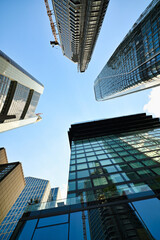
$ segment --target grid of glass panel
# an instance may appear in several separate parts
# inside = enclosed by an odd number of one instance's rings
[[[48,182],[47,180],[39,179],[38,178],[26,177],[25,179],[26,185],[25,187],[18,198],[9,212],[3,221],[0,226],[0,239],[2,240],[6,239],[4,240],[10,239],[10,237],[15,228],[25,209],[30,200],[38,199],[40,202],[45,192]]]
[[[10,164],[6,164],[0,165],[0,182],[1,180],[1,179],[9,173],[17,164],[18,163],[12,163]]]
[[[68,190],[69,192],[68,196],[73,197],[84,191],[97,191],[101,188],[111,190],[117,194],[121,194],[125,192],[127,194],[146,191],[153,191],[160,188],[159,178],[160,172],[160,129],[155,129],[155,130],[130,134],[121,134],[87,139],[78,141],[72,141],[71,154],[69,178]]]
[[[11,82],[10,79],[0,74],[0,113],[2,109],[7,95],[9,89],[10,83]]]
[[[156,0],[154,0],[148,9],[140,20],[134,26],[130,31],[116,50],[101,72],[98,76],[95,82],[95,87],[96,99],[99,100],[105,99],[113,94],[118,93],[124,90],[128,89],[133,86],[139,86],[136,84],[141,84],[145,83],[155,77],[160,73],[160,17],[159,19],[160,11],[160,3]]]

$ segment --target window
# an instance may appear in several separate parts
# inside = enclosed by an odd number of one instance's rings
[[[90,164],[89,162],[89,167],[92,168],[92,167],[96,167],[100,166],[99,162],[91,162]]]
[[[133,162],[135,163],[130,163],[130,166],[133,168],[139,168],[144,167],[142,163],[138,162]]]
[[[86,159],[84,158],[79,158],[81,159],[77,159],[77,163],[81,163],[86,162]]]
[[[78,180],[78,189],[91,188],[92,186],[90,179],[85,179],[81,180]]]
[[[77,164],[77,170],[80,170],[88,168],[86,163],[82,164]]]
[[[117,168],[116,170],[115,166],[107,166],[102,168],[104,169],[104,170],[109,173],[113,172],[117,172]]]
[[[101,178],[97,178],[93,179],[93,183],[95,187],[97,186],[106,185],[108,183],[105,177],[99,177]]]
[[[102,166],[107,165],[109,165],[113,163],[109,160],[102,160],[104,161],[100,161],[100,162]]]
[[[76,173],[75,172],[71,172],[69,175],[69,179],[71,180],[76,178]]]
[[[89,175],[89,171],[88,170],[84,170],[82,171],[78,171],[77,174],[77,178],[79,178],[88,177]]]
[[[90,156],[92,157],[87,157],[87,160],[90,161],[96,161],[97,160],[96,156]]]
[[[69,191],[77,190],[76,189],[76,182],[74,181],[70,182],[69,183]]]
[[[115,183],[123,182],[124,180],[120,174],[111,174],[110,177],[111,180]]]

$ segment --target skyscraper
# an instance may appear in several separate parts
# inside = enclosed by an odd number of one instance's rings
[[[35,112],[40,96],[43,92],[44,88],[42,84],[33,77],[17,64],[5,54],[0,50],[0,132],[6,131],[15,128],[40,121],[41,117],[35,114]]]
[[[66,206],[56,207],[51,203],[43,208],[38,213],[39,205],[31,206],[23,216],[13,234],[11,239],[25,239],[26,232],[28,234],[28,240],[32,239],[36,240],[49,239],[54,235],[54,240],[102,240],[106,239],[111,240],[126,240],[130,239],[138,240],[159,239],[159,227],[160,215],[155,213],[160,210],[160,159],[159,155],[160,149],[160,121],[144,114],[128,116],[76,124],[72,125],[69,131],[69,138],[71,149],[71,155],[68,188],[68,198],[66,202]]]
[[[96,79],[94,85],[95,94],[96,100],[100,101],[118,97],[121,96],[156,86],[160,85],[160,81],[159,77],[160,71],[160,36],[159,38],[160,26],[159,20],[160,14],[160,0],[153,0],[143,13],[140,16],[126,36],[117,48]]]
[[[19,162],[8,163],[6,152],[4,148],[0,148],[0,225],[10,210],[22,191],[25,186],[25,182],[23,172],[21,163]]]
[[[78,64],[78,68],[81,73],[85,71],[91,58],[95,45],[104,17],[106,10],[108,6],[109,0],[90,0],[86,1],[78,0],[71,0],[67,1],[63,0],[52,0],[58,30],[62,51],[64,55],[74,62]]]
[[[32,177],[26,177],[25,179],[26,185],[14,204],[3,221],[0,226],[0,239],[10,239],[10,237],[16,226],[19,220],[23,214],[25,209],[28,204],[33,204],[36,202],[44,202],[51,201],[52,199],[52,195],[50,186],[50,182],[47,180],[40,179]],[[11,187],[13,186],[10,183]]]

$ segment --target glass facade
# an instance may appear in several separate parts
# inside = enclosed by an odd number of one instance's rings
[[[44,196],[48,198],[48,202],[52,200],[52,196],[49,189],[49,192],[45,192],[48,187],[49,181],[41,179],[30,177],[26,177],[25,179],[26,185],[11,209],[3,221],[0,226],[0,239],[3,240],[10,239],[11,235],[15,228],[19,220],[23,214],[25,209],[28,204],[32,204],[35,201],[41,202],[43,200]]]
[[[43,85],[41,84],[34,78],[17,64],[11,59],[7,56],[0,50],[0,132],[12,129],[15,125],[15,128],[27,124],[27,121],[25,121],[21,124],[20,120],[28,120],[32,118],[32,123],[41,119],[36,116],[35,112],[40,96],[43,91]]]
[[[92,53],[99,33],[103,20],[109,1],[109,0],[102,1],[102,0],[97,1],[97,0],[92,1],[90,0],[86,1],[78,0],[52,0],[55,16],[62,48],[63,54],[68,57],[71,61],[78,63],[78,67],[81,72],[85,71],[91,58]]]
[[[113,54],[98,76],[96,80],[94,85],[96,100],[105,100],[145,89],[151,87],[155,86],[160,85],[159,75],[160,71],[160,4],[158,0],[153,0],[151,3],[137,21]]]

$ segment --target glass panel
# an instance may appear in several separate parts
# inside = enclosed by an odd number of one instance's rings
[[[88,215],[87,211],[84,211],[82,215],[82,212],[71,213],[70,216],[70,233],[69,240],[91,240],[89,228]],[[84,237],[84,233],[83,231],[85,225],[86,233],[86,237]]]
[[[34,240],[52,240],[50,239],[59,240],[68,240],[68,224],[60,224],[62,225],[57,225],[48,227],[40,228],[36,229],[33,239]]]
[[[132,161],[137,159],[132,156],[127,156],[122,158],[124,158],[124,160],[128,161]]]
[[[117,168],[116,170],[115,166],[106,166],[108,167],[103,167],[103,169],[106,170],[104,171],[109,173],[113,172],[117,172]]]
[[[142,162],[147,166],[149,166],[157,164],[155,161],[151,160],[146,160]]]
[[[30,220],[25,223],[23,228],[22,231],[18,237],[18,240],[26,240],[31,239],[33,233],[36,225],[37,223],[37,219],[35,220]]]
[[[69,191],[72,191],[76,189],[76,182],[74,181],[70,182],[69,183]]]
[[[86,163],[82,164],[78,164],[77,166],[77,170],[81,170],[87,168],[88,168]]]
[[[78,189],[89,188],[91,188],[92,187],[91,182],[89,179],[85,179],[81,180],[78,180]]]
[[[134,180],[139,179],[139,177],[136,173],[132,172],[125,174],[128,176],[129,180],[132,180],[130,181]]]
[[[130,165],[132,168],[136,168],[145,167],[141,164],[143,163],[137,162],[133,163],[130,163]]]
[[[77,159],[77,163],[81,163],[86,162],[86,159],[84,158],[79,158],[81,159]]]
[[[124,162],[122,158],[118,157],[119,158],[112,159],[113,163],[119,163]]]
[[[68,214],[64,214],[66,215],[60,215],[51,217],[43,218],[39,219],[38,226],[39,227],[41,227],[51,225],[57,224],[64,223],[68,222]]]
[[[123,182],[124,180],[120,174],[112,174],[111,173],[110,178],[114,183]]]
[[[70,172],[69,177],[70,180],[72,180],[76,178],[76,173],[74,172]]]
[[[99,160],[104,159],[106,159],[108,157],[104,154],[102,155],[97,156]]]
[[[89,171],[87,170],[83,170],[85,171],[78,171],[77,174],[77,178],[79,178],[88,177],[89,175]]]
[[[108,183],[105,177],[99,177],[101,178],[97,178],[93,179],[93,182],[94,186],[98,186],[105,185]]]
[[[87,157],[87,160],[90,161],[96,161],[97,160],[96,156],[91,156],[93,157]]]
[[[91,162],[90,164],[89,162],[89,167],[92,168],[92,167],[96,167],[100,166],[99,162]]]
[[[152,168],[152,169],[156,174],[160,175],[160,168],[159,167],[157,168]]]
[[[105,161],[100,161],[100,162],[102,166],[107,165],[109,165],[113,163],[109,160],[103,160]]]
[[[76,170],[75,165],[71,165],[73,166],[70,166],[70,171],[75,171]]]
[[[119,165],[116,165],[118,169],[118,171],[122,171],[131,170],[131,167],[127,164],[120,164],[122,165],[117,166]]]

